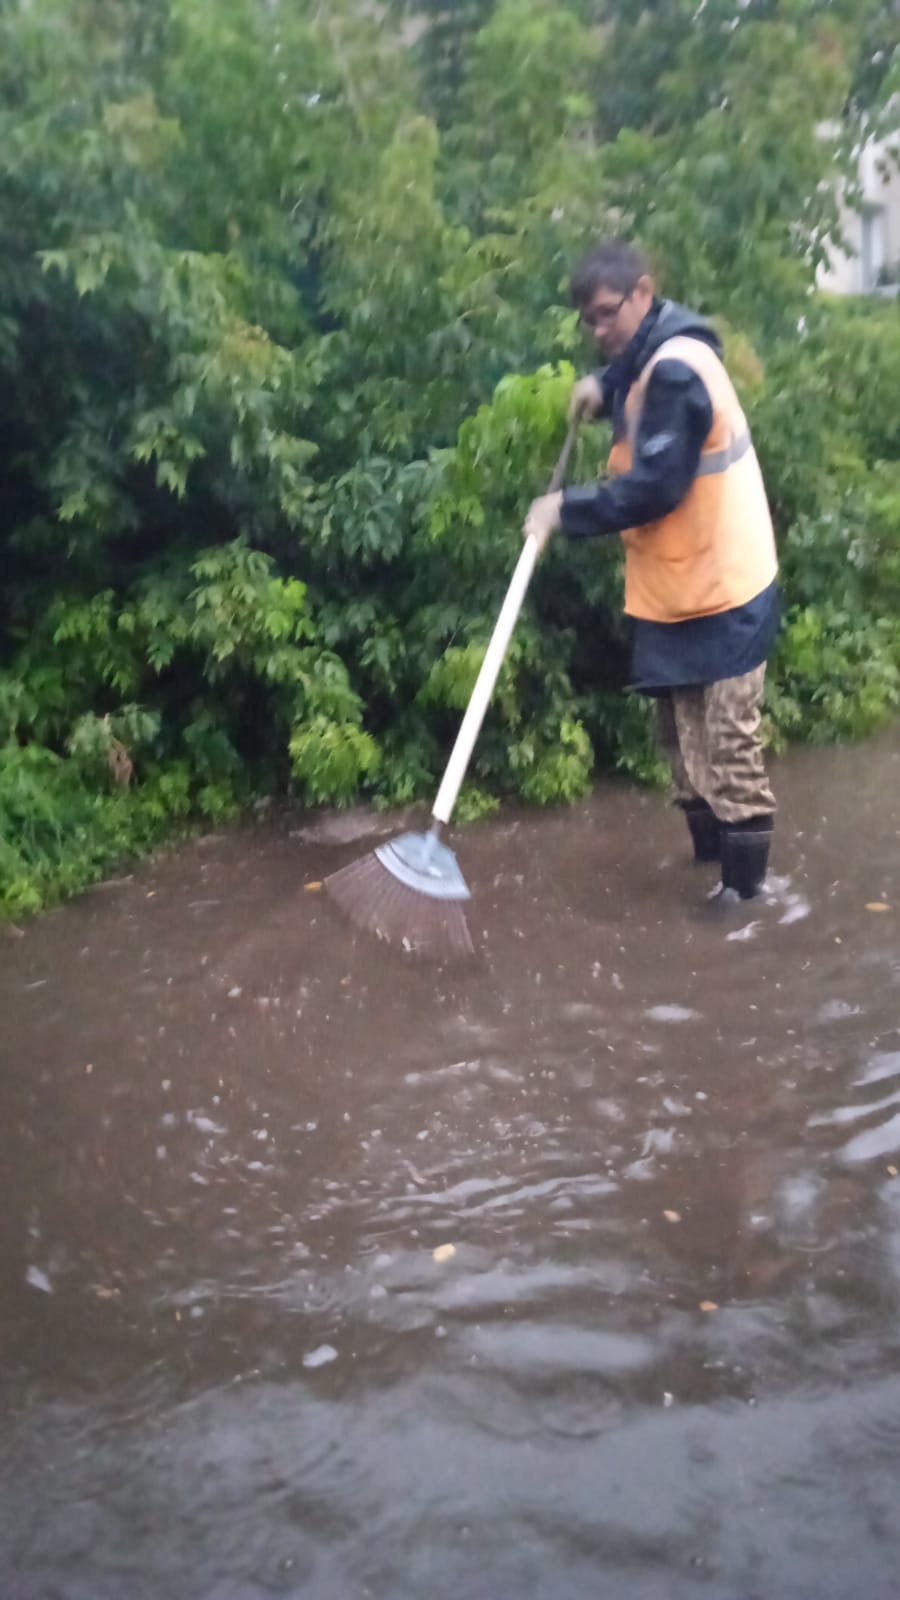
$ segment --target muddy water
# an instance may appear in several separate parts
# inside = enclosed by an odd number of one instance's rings
[[[0,1172],[0,1595],[3,1600],[363,1600],[647,1600],[889,1597],[900,1586],[900,747],[888,743],[790,758],[777,773],[782,808],[769,895],[720,919],[703,902],[710,872],[688,864],[680,819],[657,797],[609,786],[572,813],[509,815],[456,837],[473,888],[481,964],[463,972],[425,968],[350,933],[318,892],[303,887],[369,848],[374,840],[291,818],[199,842],[0,941]]]

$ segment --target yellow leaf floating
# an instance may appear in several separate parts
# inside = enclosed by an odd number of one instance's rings
[[[664,1218],[670,1223],[674,1224],[681,1222],[681,1214],[675,1210],[670,1210],[666,1209],[663,1213]]]
[[[870,912],[877,913],[882,913],[887,912],[891,909],[888,903],[879,901],[867,902],[865,909]]]
[[[717,1311],[719,1308],[718,1303],[706,1300],[701,1302],[699,1308],[703,1313],[709,1313]]]
[[[455,1245],[447,1243],[437,1247],[433,1253],[433,1258],[436,1262],[441,1263],[452,1259],[456,1253]]]
[[[898,1168],[893,1165],[888,1165],[887,1170],[888,1174],[893,1177],[898,1176]]]
[[[322,885],[321,881],[314,881],[308,883],[304,886],[305,892],[317,892],[322,889]]]

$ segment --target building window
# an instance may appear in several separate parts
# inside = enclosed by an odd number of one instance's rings
[[[874,291],[881,282],[886,263],[886,226],[885,207],[876,205],[866,205],[863,209],[861,218],[860,285],[862,292],[868,293]]]

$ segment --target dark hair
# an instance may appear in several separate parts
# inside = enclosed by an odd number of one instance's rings
[[[626,295],[632,293],[641,277],[650,273],[649,263],[641,251],[624,240],[611,240],[594,248],[578,262],[570,277],[570,293],[573,304],[580,309],[588,306],[599,289],[604,288]]]

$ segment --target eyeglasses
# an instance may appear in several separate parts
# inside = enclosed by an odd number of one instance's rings
[[[612,324],[624,304],[632,297],[634,289],[622,295],[620,299],[613,305],[602,306],[580,313],[580,321],[583,326],[591,329]]]

